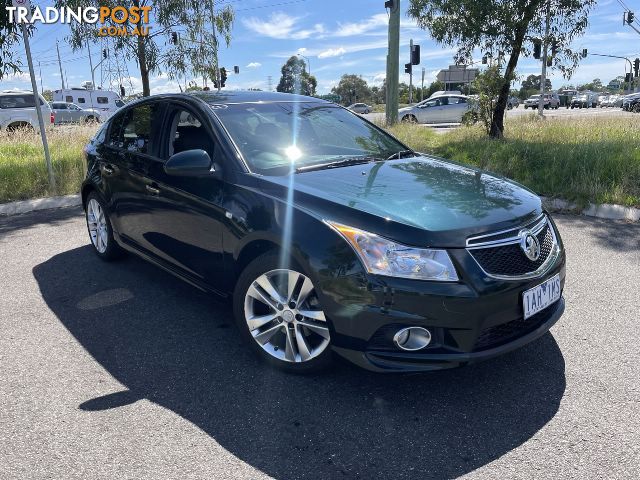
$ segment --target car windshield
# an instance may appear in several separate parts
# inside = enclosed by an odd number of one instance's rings
[[[408,149],[395,139],[359,117],[340,107],[330,104],[311,102],[280,102],[222,105],[211,105],[239,149],[252,171],[268,175],[284,175],[296,169],[353,159],[383,160]]]

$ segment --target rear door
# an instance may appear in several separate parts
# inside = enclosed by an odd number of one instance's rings
[[[68,113],[67,104],[62,102],[56,102],[52,104],[55,124],[59,124],[66,123],[69,121],[68,117]]]
[[[102,175],[110,183],[111,199],[115,226],[123,241],[147,253],[151,250],[147,238],[149,227],[149,179],[147,178],[150,162],[157,160],[157,145],[152,134],[162,120],[163,107],[157,102],[151,101],[127,109],[112,120],[112,126],[107,137],[105,159]]]
[[[462,117],[467,109],[467,103],[465,97],[453,96],[443,97],[444,103],[442,110],[442,116],[440,121],[443,123],[462,123]]]
[[[171,155],[185,151],[197,149],[206,151],[212,159],[218,170],[224,169],[225,165],[216,135],[208,122],[188,104],[175,102],[168,105],[162,130],[163,134],[160,158],[150,165],[149,175],[154,191],[149,193],[151,197],[151,228],[147,239],[161,258],[186,275],[215,289],[224,284],[222,233],[226,219],[223,207],[224,183],[219,175],[207,175],[200,177],[180,177],[167,175],[164,170],[164,164]]]

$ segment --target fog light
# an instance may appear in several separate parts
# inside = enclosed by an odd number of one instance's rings
[[[408,327],[400,330],[395,334],[393,340],[395,345],[399,348],[406,351],[416,351],[425,348],[431,341],[431,334],[427,329],[420,327]]]

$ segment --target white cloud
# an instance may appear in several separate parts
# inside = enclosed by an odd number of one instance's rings
[[[340,48],[331,48],[322,52],[318,53],[318,58],[325,58],[336,57],[344,55],[347,51],[342,47],[338,47]]]
[[[360,22],[350,23],[339,23],[338,29],[334,33],[335,36],[342,37],[361,35],[381,27],[386,27],[388,24],[388,17],[386,13],[380,13]]]
[[[260,18],[254,17],[243,19],[243,24],[249,29],[260,35],[276,39],[289,39],[300,40],[309,38],[315,35],[324,33],[324,26],[321,24],[315,24],[311,29],[301,29],[298,24],[301,17],[294,17],[282,12],[274,12],[265,20]]]
[[[248,68],[258,68],[262,66],[262,64],[258,62],[251,62],[245,67]]]

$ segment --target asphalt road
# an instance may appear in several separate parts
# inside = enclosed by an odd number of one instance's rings
[[[0,219],[0,479],[189,479],[193,478],[364,479],[492,478],[497,479],[640,479],[640,226],[571,216],[556,216],[568,251],[567,311],[551,333],[522,349],[492,361],[447,372],[404,376],[383,376],[365,372],[340,362],[332,371],[308,378],[277,373],[261,365],[244,346],[230,322],[230,309],[154,267],[132,257],[113,264],[103,263],[92,254],[80,212],[76,208]]]

